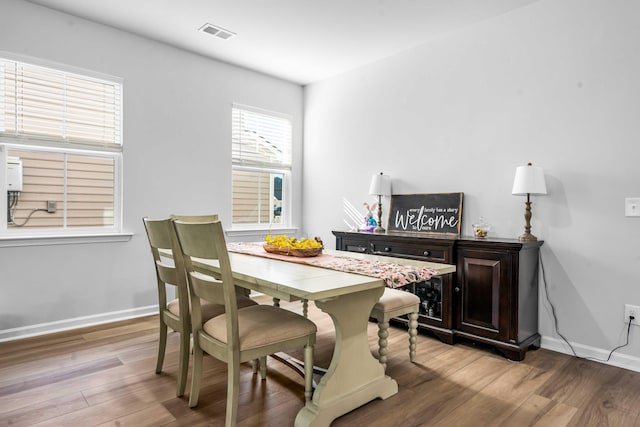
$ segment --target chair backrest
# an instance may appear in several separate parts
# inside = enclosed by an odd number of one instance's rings
[[[179,215],[173,214],[170,216],[172,220],[177,220],[185,222],[211,222],[218,221],[218,214],[198,215]],[[238,296],[250,297],[250,290],[237,287],[236,292]],[[213,276],[219,278],[218,274]]]
[[[179,301],[179,308],[181,316],[185,316],[186,320],[189,321],[189,295],[187,287],[187,282],[184,270],[184,264],[172,224],[171,219],[155,219],[143,218],[143,222],[146,230],[154,261],[158,286],[159,302],[161,310],[166,308],[167,304],[166,289],[166,285],[170,285],[176,287]],[[170,262],[160,254],[160,250],[169,250],[174,261]]]
[[[193,332],[195,333],[202,327],[200,305],[200,298],[210,302],[225,305],[225,313],[227,325],[227,343],[233,346],[238,346],[237,298],[223,229],[220,221],[204,222],[189,222],[177,220],[172,221],[184,262],[185,269],[189,283],[189,289],[192,294],[192,312]],[[212,261],[218,261],[220,268],[220,277],[218,278],[197,271],[195,263],[192,257]]]
[[[218,214],[200,215],[179,215],[173,214],[169,217],[173,220],[177,220],[187,222],[211,222],[218,221]]]

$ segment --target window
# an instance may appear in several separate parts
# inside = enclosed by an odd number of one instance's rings
[[[232,210],[233,224],[242,226],[279,225],[289,225],[288,215],[290,203],[288,192],[292,161],[292,119],[287,116],[250,107],[234,105],[232,111]]]
[[[121,231],[122,96],[122,83],[119,79],[98,75],[92,72],[73,70],[68,67],[36,61],[23,62],[0,52],[0,170],[6,171],[5,179],[0,178],[0,194],[7,194],[0,212],[0,235],[8,236],[64,232],[74,234]]]

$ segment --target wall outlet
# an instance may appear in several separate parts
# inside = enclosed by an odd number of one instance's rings
[[[57,202],[55,201],[47,201],[47,212],[50,213],[55,213],[57,209]]]
[[[626,323],[629,321],[629,317],[632,316],[635,318],[631,321],[631,324],[636,325],[640,325],[640,306],[625,304],[624,323]]]
[[[640,198],[634,197],[626,197],[625,200],[625,217],[636,217],[640,216]]]

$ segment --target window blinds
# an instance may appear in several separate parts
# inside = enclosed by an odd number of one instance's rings
[[[269,167],[290,169],[292,162],[292,126],[291,119],[281,116],[242,107],[234,106],[232,110],[232,157],[234,165],[260,167]]]
[[[0,58],[0,136],[5,136],[48,141],[89,145],[98,145],[102,147],[120,149],[122,141],[121,126],[122,84],[11,60]]]

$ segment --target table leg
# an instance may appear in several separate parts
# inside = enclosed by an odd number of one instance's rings
[[[313,395],[312,399],[298,414],[295,421],[295,427],[312,426],[329,426],[334,419],[376,398],[385,399],[397,393],[398,389],[397,382],[385,374],[383,366],[374,358],[369,347],[367,331],[369,317],[372,309],[384,291],[383,287],[345,295],[325,301],[315,301],[316,306],[333,318],[336,334],[336,340],[333,356],[327,372],[322,378]]]

